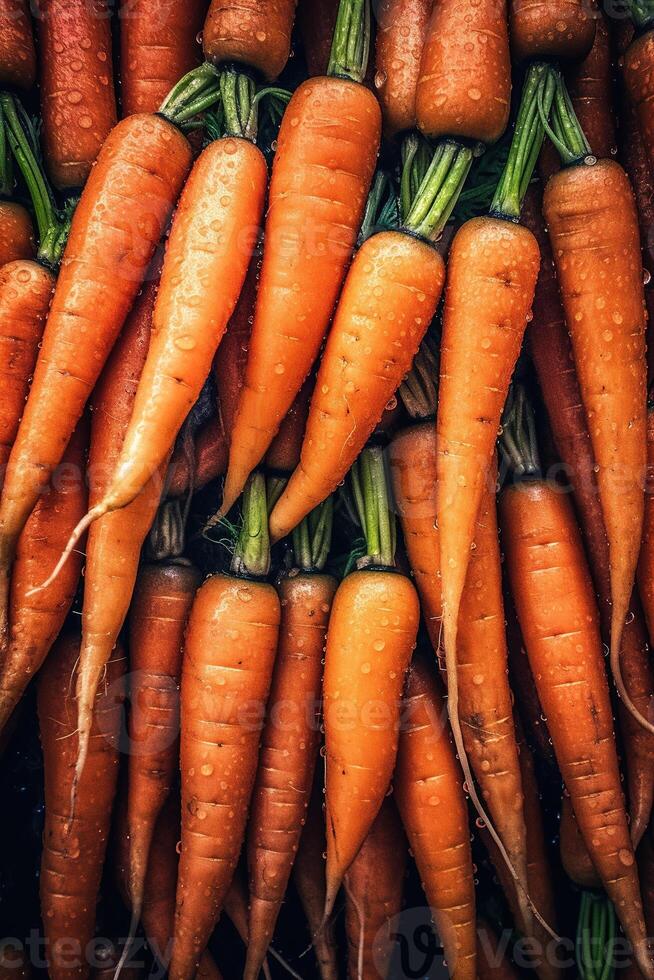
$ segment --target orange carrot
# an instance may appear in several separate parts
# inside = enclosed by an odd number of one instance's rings
[[[207,9],[207,0],[188,0],[183,5],[167,0],[121,0],[119,12],[120,32],[120,83],[122,114],[125,116],[141,112],[156,112],[168,93],[180,78],[195,67],[200,62],[200,48],[198,38]]]
[[[328,622],[337,582],[330,575],[321,574],[330,544],[332,504],[329,500],[309,525],[294,537],[295,569],[281,580],[278,587],[281,609],[279,641],[251,808],[249,828],[246,843],[250,879],[249,944],[244,979],[256,980],[272,937],[293,864],[310,796],[319,742],[318,708],[322,678],[322,661]]]
[[[352,487],[368,550],[357,571],[347,576],[336,591],[327,637],[323,696],[326,760],[327,895],[325,905],[325,918],[331,911],[344,876],[361,847],[389,789],[397,751],[400,703],[404,677],[416,639],[419,620],[419,598],[410,580],[396,570],[394,559],[394,524],[388,508],[388,495],[381,448],[366,448],[352,470]]]
[[[113,81],[111,30],[109,9],[106,0],[39,0],[38,32],[41,79],[40,95],[45,160],[53,184],[60,189],[77,188],[83,186],[103,144],[116,122],[116,104]]]
[[[580,887],[588,889],[596,889],[601,887],[601,882],[585,844],[577,823],[569,796],[565,792],[562,799],[560,826],[560,848],[561,862],[568,877]]]
[[[141,548],[157,511],[165,473],[163,468],[129,507],[105,517],[90,529],[87,543],[80,662],[77,678],[78,737],[79,755],[76,772],[78,779],[84,766],[90,730],[92,705],[106,664],[116,643],[128,611],[136,578]],[[92,396],[92,424],[89,458],[89,503],[92,507],[106,489],[121,448],[150,339],[153,307],[157,293],[158,280],[155,268],[151,270],[153,276],[137,299]]]
[[[36,501],[42,480],[58,462],[136,295],[190,165],[191,147],[175,126],[163,116],[137,115],[119,123],[111,132],[92,171],[75,212],[26,408],[9,462],[0,508],[0,643],[6,634],[6,598],[9,575],[18,537]]]
[[[54,276],[43,266],[29,259],[19,259],[0,267],[0,321],[3,325],[0,337],[0,382],[3,391],[2,408],[0,420],[0,488],[4,480],[5,469],[18,430],[35,364],[54,285]]]
[[[642,23],[638,4],[632,4],[629,11],[639,32],[631,42],[624,53],[623,60],[623,78],[628,97],[635,111],[639,125],[640,133],[650,168],[654,160],[654,115],[651,108],[653,78],[652,69],[654,62],[654,34],[649,23]],[[642,13],[647,14],[644,8]]]
[[[232,566],[232,575],[217,574],[208,579],[198,591],[189,619],[183,664],[181,702],[182,845],[177,888],[175,931],[169,975],[172,980],[186,980],[194,971],[222,907],[238,859],[255,778],[262,717],[270,686],[280,621],[280,601],[273,587],[262,581],[269,568],[265,483],[261,475],[255,475],[248,485],[243,504],[244,522]]]
[[[450,140],[439,143],[415,198],[403,208],[402,229],[381,231],[366,239],[354,258],[347,276],[319,368],[309,412],[300,461],[270,516],[271,539],[276,542],[286,535],[341,482],[375,428],[407,372],[437,308],[445,278],[444,262],[432,244],[440,235],[468,173],[472,160],[472,151]],[[370,199],[374,200],[379,193],[380,181],[376,179]]]
[[[207,60],[217,65],[236,63],[256,69],[266,80],[271,81],[281,73],[289,57],[292,27],[297,0],[239,0],[212,0],[204,25],[203,36],[203,50]]]
[[[200,580],[199,572],[186,561],[170,561],[145,565],[139,572],[130,614],[130,668],[132,708],[129,727],[131,750],[128,768],[128,830],[130,841],[130,863],[129,886],[134,931],[142,913],[149,855],[157,819],[170,792],[178,765],[179,695],[184,627]]]
[[[309,375],[297,395],[268,450],[265,458],[266,468],[280,477],[288,477],[300,463],[302,445],[305,432],[311,396],[315,385],[315,376]]]
[[[362,218],[380,140],[381,116],[376,98],[361,84],[367,59],[368,0],[358,6],[350,19],[352,0],[342,0],[328,76],[304,81],[293,94],[280,127],[270,186],[263,261],[244,386],[234,426],[222,510],[226,514],[239,495],[250,472],[261,461],[316,358],[344,278]],[[349,64],[344,50],[353,38],[364,38],[353,65]]]
[[[34,231],[32,220],[28,211],[20,204],[9,201],[1,201],[0,206],[0,267],[16,260],[33,258],[35,252]]]
[[[60,639],[41,673],[38,688],[38,713],[44,756],[45,788],[45,825],[40,881],[41,907],[47,945],[48,971],[53,980],[89,977],[86,949],[94,934],[95,910],[118,773],[117,742],[124,698],[123,677],[125,660],[122,650],[118,647],[107,668],[106,684],[96,701],[88,769],[79,786],[77,814],[71,823],[68,816],[68,804],[76,757],[76,709],[73,696],[75,668],[79,650],[79,639],[72,633]]]
[[[427,137],[460,136],[492,144],[502,135],[508,122],[510,107],[511,77],[507,16],[505,0],[485,0],[473,5],[456,0],[440,0],[433,6],[425,40],[416,95],[416,111],[418,126]]]
[[[376,66],[375,87],[381,104],[385,133],[389,138],[416,127],[416,95],[422,55],[433,0],[383,0],[378,6],[375,62]]]
[[[28,0],[0,0],[0,85],[15,85],[23,89],[30,89],[35,84],[37,67],[36,58]]]
[[[53,567],[70,532],[86,508],[85,457],[88,441],[88,421],[83,417],[72,437],[62,460],[42,494],[19,539],[10,592],[10,629],[7,646],[0,659],[0,730],[4,727],[32,678],[40,668],[65,621],[77,590],[82,567],[82,552],[76,552],[64,574],[47,589],[29,595],[42,579],[44,570]]]
[[[473,544],[474,534],[485,485],[493,486],[491,468],[501,413],[530,314],[540,261],[539,247],[532,233],[518,223],[521,205],[544,134],[543,124],[536,109],[537,102],[548,110],[555,90],[548,67],[536,63],[528,69],[508,160],[491,206],[491,215],[467,221],[456,234],[450,250],[442,332],[436,451],[438,489],[437,514],[440,542],[440,567],[442,579],[444,641],[448,691],[448,711],[454,739],[473,802],[508,864],[510,859],[474,787],[460,723],[457,662],[459,613]],[[515,867],[511,874],[519,881]]]
[[[395,944],[392,932],[401,911],[407,860],[406,838],[395,805],[389,797],[384,802],[360,850],[345,877],[346,904],[345,909],[345,923],[348,946],[348,975],[353,978],[385,978],[389,976],[390,960]]]
[[[567,497],[540,477],[537,452],[525,430],[533,431],[523,393],[520,389],[504,420],[503,448],[521,481],[505,490],[500,503],[509,578],[527,651],[559,765],[583,837],[602,882],[614,904],[645,976],[654,976],[647,948],[635,863],[621,787],[608,687],[605,675],[597,610],[579,532]]]
[[[620,669],[620,645],[635,578],[644,514],[643,480],[646,466],[646,405],[645,314],[639,233],[633,193],[626,174],[614,160],[604,160],[590,166],[577,162],[552,177],[545,188],[543,212],[549,231],[567,326],[570,333],[595,462],[601,505],[609,543],[611,599],[611,666],[616,685],[626,707],[654,734],[654,726],[641,716],[626,692]],[[588,145],[570,107],[559,75],[555,111],[568,122],[568,140],[558,140],[562,159],[573,164],[588,153]]]
[[[566,328],[547,236],[541,217],[534,212],[527,220],[539,240],[543,259],[533,307],[534,319],[528,333],[531,351],[560,458],[564,462],[575,496],[575,502],[589,558],[592,575],[599,598],[600,621],[604,638],[610,639],[611,616],[610,555],[598,487],[594,457],[573,356],[571,341]],[[625,743],[625,758],[628,781],[632,839],[636,845],[648,825],[654,798],[654,773],[648,760],[653,750],[652,734],[644,730],[620,702],[620,725]],[[636,596],[632,596],[629,619],[624,628],[620,652],[620,659],[624,682],[630,699],[644,717],[649,717],[654,684],[654,675],[650,666],[641,611]],[[537,201],[533,200],[533,211],[537,211]]]
[[[578,59],[585,57],[591,49],[595,35],[596,15],[590,5],[580,0],[555,0],[545,3],[540,0],[510,0],[509,11],[511,45],[514,58],[521,60],[544,57]]]
[[[450,977],[454,980],[476,980],[476,959],[475,901],[472,859],[466,802],[462,787],[462,776],[451,744],[446,722],[446,705],[435,676],[418,657],[411,667],[405,693],[405,719],[401,733],[394,784],[397,804],[444,950]]]
[[[654,583],[651,576],[654,571],[654,403],[651,399],[648,403],[647,422],[647,449],[648,461],[645,485],[645,515],[638,570],[638,585],[647,623],[650,640],[654,635]]]
[[[127,506],[138,496],[172,450],[176,436],[200,393],[244,282],[263,209],[267,175],[266,159],[251,138],[252,112],[256,108],[254,82],[228,71],[221,79],[226,135],[210,143],[198,158],[184,187],[168,241],[153,317],[152,338],[136,392],[131,416],[110,481],[79,527],[77,533],[103,515]],[[206,289],[211,281],[224,284],[220,290]]]
[[[325,829],[323,811],[323,773],[319,773],[314,783],[314,790],[310,800],[305,824],[300,840],[297,855],[293,869],[293,878],[307,921],[317,964],[320,980],[337,980],[339,973],[337,951],[332,920],[323,921],[326,891],[324,851],[326,847]]]

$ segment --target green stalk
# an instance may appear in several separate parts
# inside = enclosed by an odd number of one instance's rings
[[[403,229],[429,241],[436,241],[440,236],[455,206],[471,167],[474,155],[473,150],[453,140],[445,139],[438,143],[428,168],[407,211],[405,201],[403,205]],[[409,158],[409,166],[413,167],[415,160],[415,156]],[[403,182],[410,185],[411,176]]]
[[[542,119],[545,130],[560,155],[563,166],[569,166],[578,164],[585,160],[594,163],[595,159],[592,155],[592,151],[577,117],[560,69],[550,68],[554,81],[554,95],[551,107],[551,116],[548,124],[545,106],[542,111]]]
[[[59,212],[55,206],[53,195],[39,162],[36,136],[31,121],[18,100],[6,93],[1,93],[0,98],[0,112],[3,118],[7,141],[29,191],[36,219],[39,238],[39,247],[37,256],[40,261],[54,268],[60,261],[68,232],[72,215]]]
[[[429,168],[432,156],[432,151],[426,140],[419,133],[411,133],[404,138],[401,148],[400,216],[403,223],[406,219],[414,200]]]
[[[256,143],[258,132],[258,112],[261,101],[268,96],[284,103],[288,102],[291,93],[279,87],[266,87],[257,91],[254,81],[247,75],[229,67],[221,72],[219,81],[222,112],[222,135],[240,137]]]
[[[502,419],[502,427],[500,439],[500,450],[504,459],[508,464],[515,480],[540,478],[541,470],[533,409],[528,399],[523,385],[514,382],[507,401]]]
[[[331,496],[310,513],[292,532],[293,549],[295,566],[304,572],[321,572],[324,568],[330,550],[333,524],[333,499]]]
[[[264,578],[270,571],[270,546],[268,528],[268,517],[265,476],[260,472],[254,472],[249,478],[242,496],[242,523],[231,565],[232,573],[241,577]]]
[[[336,23],[333,36],[327,75],[335,77],[344,77],[361,84],[366,73],[368,63],[370,40],[370,0],[340,0]]]
[[[608,897],[602,893],[583,891],[581,897],[576,940],[576,954],[581,980],[610,980],[614,975],[614,968],[612,958],[616,928],[616,919],[614,907]]]
[[[182,77],[170,91],[159,109],[159,113],[180,129],[185,130],[192,127],[192,121],[194,117],[212,107],[220,99],[220,72],[210,64],[206,62]]]
[[[507,162],[497,187],[489,213],[515,221],[519,220],[522,205],[544,139],[546,122],[554,96],[555,80],[553,69],[542,63],[535,63],[529,66],[525,79],[519,108]]]
[[[394,514],[391,509],[388,481],[381,447],[375,446],[364,449],[353,466],[350,473],[353,494],[357,511],[366,542],[366,554],[362,560],[363,564],[383,566],[391,568],[395,567],[396,530]]]
[[[654,0],[627,0],[627,7],[631,18],[637,30],[640,32],[647,30],[654,22]]]
[[[397,200],[392,180],[385,171],[377,171],[367,201],[358,238],[359,247],[366,239],[379,230],[398,227]]]
[[[437,407],[440,351],[437,339],[428,332],[423,341],[413,362],[411,370],[400,386],[398,393],[410,417],[415,420],[424,420],[435,416]]]
[[[10,147],[3,113],[0,107],[0,196],[9,197],[13,193],[14,185],[13,160]]]

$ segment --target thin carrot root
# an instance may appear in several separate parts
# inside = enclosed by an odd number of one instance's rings
[[[609,662],[616,689],[625,707],[637,722],[650,733],[654,735],[654,725],[642,715],[630,697],[623,679],[620,661],[623,628],[628,612],[628,608],[623,612],[614,610],[612,615],[610,651]],[[619,627],[615,628],[618,622]]]
[[[102,503],[91,509],[78,524],[73,531],[65,548],[57,564],[49,577],[40,586],[29,591],[26,595],[27,598],[42,590],[50,587],[58,576],[72,553],[85,533],[92,524],[107,513],[109,509],[106,505]]]

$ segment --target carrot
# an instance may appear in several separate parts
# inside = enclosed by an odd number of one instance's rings
[[[527,72],[508,160],[498,185],[488,217],[473,218],[458,230],[451,245],[443,317],[438,411],[436,429],[437,522],[439,528],[445,658],[448,690],[448,713],[457,750],[473,802],[516,879],[521,880],[476,791],[466,752],[460,720],[457,660],[459,614],[485,482],[492,482],[491,467],[501,413],[531,308],[540,260],[539,247],[532,233],[518,223],[522,201],[545,133],[537,105],[548,114],[554,87],[548,67],[534,63]]]
[[[224,337],[215,355],[213,372],[216,383],[220,419],[228,447],[231,440],[239,397],[243,388],[257,291],[258,260],[253,255],[236,307],[227,327]]]
[[[345,923],[348,946],[348,975],[353,978],[389,977],[390,960],[396,943],[392,933],[401,910],[407,861],[406,841],[395,804],[389,797],[384,802],[360,850],[345,876]]]
[[[228,71],[220,78],[226,135],[210,143],[196,162],[184,188],[169,236],[153,315],[152,338],[136,392],[132,413],[111,478],[69,542],[63,562],[78,533],[104,515],[125,507],[137,497],[172,450],[176,436],[198,397],[211,368],[212,360],[235,307],[248,268],[253,242],[262,215],[268,169],[263,154],[251,140],[256,110],[254,82]],[[225,284],[221,290],[207,290],[211,281]]]
[[[639,233],[633,193],[623,169],[612,159],[587,166],[588,145],[572,111],[562,80],[558,74],[553,121],[558,148],[564,161],[571,164],[550,179],[544,193],[543,212],[549,231],[567,326],[569,331],[596,464],[600,500],[609,543],[611,599],[612,603],[610,641],[612,674],[625,706],[654,734],[654,727],[640,714],[627,693],[620,671],[620,645],[635,577],[644,512],[643,481],[646,463],[646,396],[645,315]],[[559,120],[563,120],[568,134],[564,136]]]
[[[546,721],[540,702],[511,597],[509,592],[505,589],[505,605],[507,616],[507,637],[509,652],[510,685],[513,692],[520,722],[525,726],[528,743],[538,757],[550,767],[555,767],[556,762],[550,739]]]
[[[509,7],[510,39],[513,56],[517,60],[547,57],[569,59],[581,59],[587,55],[593,43],[596,26],[596,12],[582,0],[555,0],[545,3],[540,0],[511,0]]]
[[[177,849],[180,833],[180,804],[177,794],[170,794],[159,813],[150,851],[146,876],[141,920],[150,950],[157,961],[165,967],[169,960],[172,944],[178,859]],[[127,906],[131,907],[129,892],[130,858],[130,845],[127,816],[127,793],[121,793],[117,802],[115,824],[115,867],[118,887]],[[209,952],[205,951],[200,961],[197,973],[198,980],[221,980],[220,973]]]
[[[306,820],[299,843],[297,855],[293,868],[293,880],[308,923],[319,974],[321,980],[337,980],[339,973],[337,950],[332,920],[323,921],[326,891],[324,851],[326,847],[325,829],[323,811],[323,786],[322,773],[314,780],[314,788],[309,804]]]
[[[36,82],[37,63],[28,0],[0,0],[0,85],[15,85],[22,89],[31,89]]]
[[[540,477],[537,452],[528,433],[534,429],[521,388],[504,419],[503,449],[520,481],[504,491],[500,501],[504,546],[509,578],[530,662],[550,731],[556,756],[581,832],[602,882],[615,904],[644,976],[654,975],[647,950],[637,874],[621,788],[608,687],[604,668],[597,610],[580,537],[568,499]]]
[[[428,137],[461,136],[493,144],[503,133],[508,123],[510,107],[511,73],[506,5],[504,0],[486,0],[474,5],[455,0],[441,0],[433,6],[425,40],[416,94],[416,112],[418,127]]]
[[[383,0],[378,6],[375,61],[376,65],[375,86],[381,104],[385,133],[389,138],[416,127],[416,96],[421,60],[433,0]]]
[[[622,75],[627,94],[637,116],[641,137],[650,168],[654,159],[654,115],[651,109],[652,87],[652,67],[654,56],[654,34],[651,28],[650,15],[646,4],[632,3],[628,9],[636,29],[636,35],[623,53]]]
[[[38,34],[41,76],[40,96],[43,125],[42,137],[46,162],[52,182],[59,189],[78,188],[84,185],[101,148],[116,121],[116,103],[113,82],[111,31],[107,0],[39,0]]]
[[[92,704],[106,664],[116,643],[128,611],[136,578],[141,548],[155,516],[165,475],[163,471],[154,476],[143,493],[128,507],[116,513],[108,515],[91,528],[87,541],[80,663],[77,678],[78,738],[79,755],[76,770],[78,780],[84,766],[90,733]],[[91,398],[92,422],[89,458],[89,502],[91,506],[101,497],[111,477],[112,470],[119,453],[134,401],[135,391],[145,360],[151,333],[152,311],[157,293],[158,280],[155,267],[152,271],[154,277],[146,285],[134,305]]]
[[[26,525],[19,540],[10,593],[10,629],[7,646],[0,659],[0,729],[4,728],[31,679],[40,668],[65,621],[76,593],[82,568],[82,553],[78,551],[63,575],[48,589],[30,595],[31,590],[41,581],[44,569],[52,567],[57,560],[63,545],[86,506],[87,495],[84,477],[86,451],[88,443],[88,426],[84,417],[72,437],[61,463],[53,473]]]
[[[654,636],[654,584],[651,578],[654,567],[654,402],[651,398],[648,402],[647,423],[646,429],[647,435],[647,449],[648,461],[645,485],[645,515],[638,569],[638,585],[650,637]]]
[[[472,162],[472,151],[453,141],[442,141],[437,147],[415,198],[403,208],[402,229],[380,231],[367,238],[357,253],[347,275],[317,375],[299,462],[269,520],[272,541],[280,540],[339,485],[367,441],[408,371],[437,308],[446,276],[444,262],[432,243],[439,237],[460,192]],[[375,198],[380,182],[376,181],[370,198]]]
[[[190,164],[191,147],[172,121],[193,108],[186,99],[189,79],[185,79],[162,115],[137,115],[119,123],[108,136],[76,208],[26,408],[9,463],[0,508],[0,641],[6,634],[6,591],[18,536],[35,503],[43,476],[56,466],[137,293]]]
[[[190,458],[185,451],[176,448],[169,467],[166,483],[167,495],[172,498],[179,497],[202,488],[219,476],[225,474],[228,452],[224,432],[219,418],[215,416],[206,421],[198,431],[195,438]]]
[[[179,689],[184,628],[200,579],[198,571],[184,559],[144,565],[138,577],[130,614],[130,657],[132,709],[129,729],[132,749],[128,769],[128,830],[130,841],[130,867],[129,890],[132,908],[132,935],[142,914],[149,854],[158,816],[171,790],[178,762]]]
[[[119,647],[107,667],[106,684],[96,701],[88,769],[79,786],[78,811],[71,823],[68,814],[68,803],[76,756],[76,710],[72,693],[79,641],[73,633],[59,640],[40,675],[37,697],[40,729],[44,758],[46,812],[40,881],[41,907],[46,939],[49,976],[54,979],[88,977],[89,969],[86,960],[87,945],[93,937],[96,904],[118,772],[117,740],[122,711],[124,655]]]
[[[55,280],[53,275],[43,266],[29,259],[18,259],[0,267],[0,321],[3,325],[0,337],[0,382],[3,391],[2,408],[0,416],[0,487],[4,479],[5,470],[18,429],[36,360]]]
[[[9,940],[0,944],[0,980],[31,980],[32,972],[27,953],[21,945],[15,941]]]
[[[116,974],[116,970],[120,956],[117,942],[105,939],[94,951],[94,960],[96,965],[91,974],[92,980],[113,980]],[[141,980],[143,972],[140,966],[135,965],[122,968],[120,974],[123,980]]]
[[[531,214],[528,221],[539,241],[543,259],[533,307],[534,319],[528,331],[529,344],[560,458],[564,463],[575,494],[575,501],[599,601],[600,618],[603,636],[609,640],[611,625],[610,557],[595,468],[595,461],[578,379],[575,370],[571,341],[566,328],[550,248],[540,215]],[[643,729],[620,702],[620,725],[625,742],[632,839],[636,845],[648,824],[654,798],[654,774],[648,760],[653,750],[652,735]],[[637,597],[632,595],[629,617],[623,632],[620,655],[625,686],[629,697],[640,713],[648,717],[654,685],[654,678],[647,653],[645,630]],[[535,212],[538,203],[532,199]]]
[[[286,65],[289,55],[296,0],[241,0],[240,4],[232,0],[212,0],[203,29],[203,48],[206,59],[216,65],[236,63],[245,65],[256,70],[268,81],[276,79]]]
[[[263,476],[255,475],[250,482],[243,501],[243,526],[229,575],[217,574],[206,580],[196,595],[188,624],[182,675],[181,704],[182,844],[177,890],[174,944],[169,972],[170,980],[186,980],[193,972],[220,912],[234,872],[244,834],[248,808],[256,774],[262,714],[269,691],[280,623],[280,604],[276,591],[263,580],[269,569],[266,498]]]
[[[576,114],[594,155],[603,158],[615,154],[617,143],[613,75],[614,70],[611,41],[606,17],[602,11],[597,11],[595,18],[596,29],[592,47],[584,59],[566,68],[565,77]]]
[[[573,882],[582,888],[596,889],[601,887],[601,882],[585,844],[577,823],[569,796],[565,792],[562,799],[560,826],[560,850],[561,862],[566,873]]]
[[[323,692],[326,753],[326,817],[327,851],[325,919],[331,912],[342,880],[364,841],[388,791],[397,753],[400,701],[404,678],[416,639],[419,620],[419,600],[411,581],[395,569],[394,521],[388,506],[388,492],[381,448],[366,448],[351,472],[352,488],[360,521],[366,540],[366,556],[358,562],[358,570],[347,576],[336,591],[328,629]]]
[[[331,607],[336,587],[333,577],[322,573],[331,540],[332,504],[330,499],[293,538],[295,567],[278,585],[281,613],[278,647],[252,800],[249,828],[246,843],[250,879],[249,944],[244,978],[256,980],[270,944],[293,864],[310,795],[319,744],[318,708],[322,678],[322,660]]]
[[[369,0],[354,5],[353,0],[341,0],[328,75],[303,82],[292,96],[280,127],[270,186],[263,259],[244,388],[240,399],[232,436],[222,511],[226,514],[238,496],[250,471],[261,461],[316,358],[346,272],[363,214],[380,140],[380,108],[374,96],[361,84],[367,61]],[[353,64],[348,61],[346,50],[357,49]]]
[[[120,84],[122,112],[124,116],[142,112],[155,113],[177,80],[198,65],[200,58],[200,47],[197,40],[207,9],[207,0],[188,0],[183,5],[167,0],[163,3],[156,0],[121,0],[119,12],[120,34]]]
[[[310,374],[298,393],[269,448],[265,458],[266,468],[280,477],[288,477],[300,463],[302,445],[306,427],[310,401],[315,383],[315,376]]]
[[[0,201],[0,267],[16,260],[33,258],[35,251],[34,230],[30,213],[20,204],[9,201]]]
[[[485,920],[480,918],[477,922],[477,960],[478,980],[516,980],[518,974],[507,957],[501,939],[499,942],[494,932]]]
[[[312,0],[298,0],[297,13],[297,22],[301,39],[309,77],[322,76],[327,73],[333,36],[337,18],[340,0],[323,0],[318,5]]]
[[[400,736],[397,766],[394,779],[395,798],[444,950],[450,977],[456,980],[476,977],[476,940],[473,871],[466,802],[462,787],[462,778],[444,721],[446,710],[444,699],[435,677],[420,659],[416,658],[409,673],[405,694],[405,719]]]

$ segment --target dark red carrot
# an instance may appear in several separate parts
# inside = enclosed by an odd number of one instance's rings
[[[117,780],[119,759],[117,745],[124,695],[123,677],[126,657],[118,646],[107,668],[106,680],[96,700],[88,766],[78,787],[78,806],[74,820],[70,820],[69,803],[77,752],[77,713],[74,701],[74,677],[79,649],[79,636],[67,633],[57,644],[40,675],[37,698],[41,739],[44,755],[45,793],[45,821],[40,880],[41,909],[47,943],[48,972],[52,980],[78,980],[90,975],[85,951],[94,934],[96,904]]]
[[[580,887],[596,889],[601,887],[601,880],[596,871],[585,844],[577,823],[569,796],[564,792],[562,799],[559,832],[560,839],[559,844],[561,860],[564,869],[569,878]]]
[[[322,0],[318,3],[313,0],[298,0],[297,19],[309,76],[318,76],[326,74],[330,55],[333,34],[338,12],[339,0]]]
[[[23,89],[30,89],[36,81],[37,62],[31,24],[29,0],[0,0],[0,85],[15,85]]]
[[[39,0],[38,34],[41,77],[40,97],[45,161],[53,184],[60,189],[83,187],[104,142],[117,119],[113,77],[110,15],[107,0]]]

